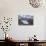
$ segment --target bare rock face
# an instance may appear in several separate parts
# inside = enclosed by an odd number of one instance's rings
[[[29,2],[32,7],[37,8],[41,5],[42,1],[40,0],[29,0]]]

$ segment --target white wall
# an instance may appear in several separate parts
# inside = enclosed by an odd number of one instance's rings
[[[14,17],[12,28],[12,30],[11,28],[12,32],[10,31],[14,37],[14,34],[16,38],[21,40],[25,39],[25,40],[29,38],[30,37],[32,37],[35,33],[37,36],[37,38],[42,40],[43,38],[44,40],[44,16],[36,16],[38,15],[34,16],[34,25],[32,26],[20,26],[17,24],[17,20],[18,20],[16,16],[16,21]],[[14,23],[14,21],[15,21],[15,22]]]
[[[44,29],[45,25],[45,21],[43,20],[45,20],[45,16],[43,15],[46,15],[46,8],[41,7],[39,8],[32,8],[30,5],[28,0],[0,0],[0,16],[3,16],[1,17],[5,16],[8,17],[6,16],[11,17],[13,17],[13,20],[11,30],[8,32],[11,34],[15,37],[16,37],[17,40],[26,40],[30,37],[31,37],[35,34],[36,34],[38,39],[40,40],[44,40],[45,38],[44,34],[45,36],[44,32],[45,34],[45,27]],[[18,15],[27,15],[27,14],[35,16],[34,17],[34,25],[32,26],[19,26],[18,23]],[[1,38],[0,39],[2,39],[2,35]]]
[[[45,25],[44,32],[44,39],[46,39],[46,14],[45,16],[45,20],[44,20],[45,22],[44,27]]]

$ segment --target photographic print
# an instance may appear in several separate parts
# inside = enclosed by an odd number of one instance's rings
[[[29,15],[22,15],[24,16],[19,15],[18,18],[18,24],[21,25],[33,25],[33,16]]]

